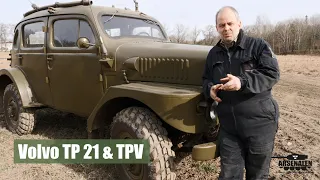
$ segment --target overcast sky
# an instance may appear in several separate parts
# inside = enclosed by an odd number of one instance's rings
[[[244,0],[226,0],[222,1],[212,0],[137,0],[139,3],[139,10],[149,15],[154,17],[164,24],[170,29],[177,23],[181,23],[189,27],[197,26],[198,28],[202,28],[207,25],[214,24],[216,20],[214,20],[216,11],[223,6],[228,5],[234,6],[239,12],[244,26],[245,25],[254,24],[257,16],[261,15],[268,18],[273,23],[291,18],[309,16],[320,14],[320,0],[266,0],[262,1]],[[31,6],[29,0],[0,0],[2,4],[0,7],[0,23],[9,23],[14,24],[18,22],[26,11],[31,10]],[[133,0],[93,0],[93,5],[98,5],[109,6],[114,5],[121,8],[127,7],[134,10],[134,5]],[[69,0],[30,0],[32,2],[40,6],[51,4],[57,1],[60,2],[66,2]]]

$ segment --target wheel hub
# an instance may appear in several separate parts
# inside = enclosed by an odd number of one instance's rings
[[[123,164],[122,167],[125,171],[127,175],[128,176],[133,180],[140,180],[143,176],[143,165],[137,164]],[[119,134],[119,138],[122,139],[133,139],[133,137],[127,132],[123,132]]]
[[[124,165],[124,168],[126,168],[129,176],[133,179],[141,179],[140,176],[141,178],[143,173],[143,169],[142,165],[136,164],[127,164],[129,165]]]

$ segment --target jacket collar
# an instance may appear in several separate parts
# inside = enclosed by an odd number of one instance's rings
[[[237,47],[238,46],[243,49],[245,49],[245,47],[246,35],[245,35],[243,30],[241,29],[240,29],[237,39],[237,40],[234,45],[235,46]],[[222,40],[220,39],[218,43],[215,45],[217,46],[223,49],[220,50],[224,49],[224,46]]]

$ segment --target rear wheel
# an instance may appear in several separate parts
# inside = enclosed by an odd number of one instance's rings
[[[110,134],[112,139],[147,139],[150,144],[150,159],[151,163],[147,165],[138,164],[126,165],[118,165],[118,168],[121,179],[143,180],[150,179],[164,179],[171,180],[175,179],[176,175],[172,171],[173,159],[175,156],[174,150],[171,150],[172,145],[171,141],[167,137],[167,132],[162,126],[160,121],[152,112],[145,108],[137,107],[130,107],[119,112],[114,118],[113,122],[111,126]]]
[[[5,121],[7,126],[10,131],[19,135],[29,134],[33,131],[35,124],[34,111],[29,109],[24,109],[22,105],[22,101],[18,90],[14,84],[10,84],[8,85],[7,85],[4,92],[3,101],[3,105]]]

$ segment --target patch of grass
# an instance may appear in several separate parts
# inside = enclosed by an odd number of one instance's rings
[[[217,166],[216,168],[215,164],[206,162],[196,162],[192,164],[194,165],[193,166],[197,168],[202,171],[206,172],[207,173],[217,173]]]

